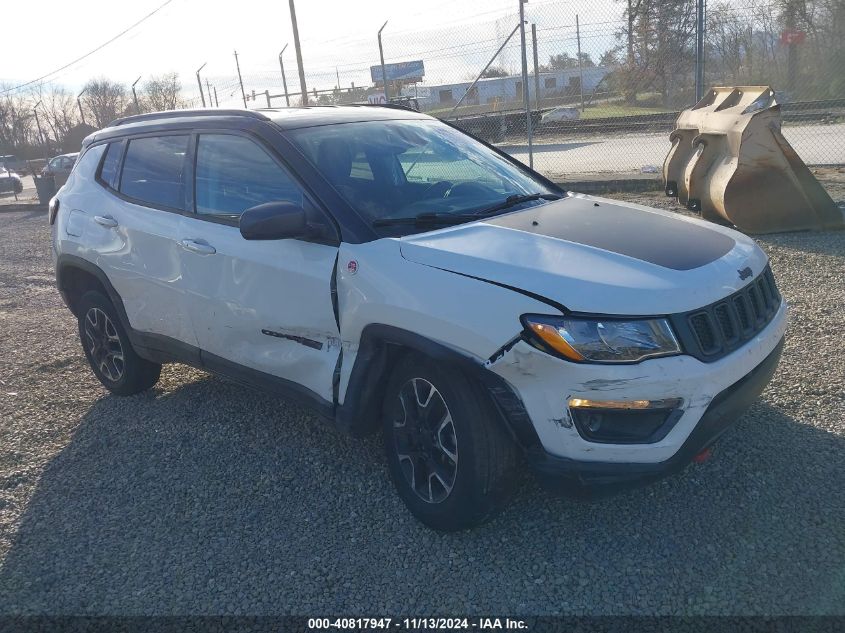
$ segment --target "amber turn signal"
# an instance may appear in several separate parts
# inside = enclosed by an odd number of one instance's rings
[[[583,361],[585,357],[572,347],[560,334],[554,326],[542,323],[530,322],[529,326],[534,333],[544,342],[556,351],[568,358],[575,361]]]

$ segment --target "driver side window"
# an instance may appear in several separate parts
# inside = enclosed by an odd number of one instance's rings
[[[196,156],[195,206],[197,214],[235,220],[247,209],[267,202],[286,201],[305,207],[303,193],[297,184],[280,165],[258,144],[241,136],[222,134],[204,134],[199,137]]]

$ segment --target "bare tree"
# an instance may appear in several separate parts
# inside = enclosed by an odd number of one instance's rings
[[[83,98],[87,109],[91,114],[97,127],[103,127],[126,112],[129,102],[127,98],[127,91],[124,85],[104,78],[90,80],[85,87],[86,92]]]
[[[33,102],[42,101],[43,115],[42,123],[49,132],[45,132],[55,140],[56,146],[60,146],[71,129],[79,123],[78,111],[74,96],[61,86],[40,84],[32,92]]]
[[[34,119],[32,111],[32,102],[21,94],[7,93],[0,96],[0,147],[5,153],[17,151],[27,145],[35,144],[37,135],[34,131]]]
[[[141,109],[147,111],[157,111],[172,110],[182,106],[181,87],[177,73],[173,72],[152,77],[143,84]]]

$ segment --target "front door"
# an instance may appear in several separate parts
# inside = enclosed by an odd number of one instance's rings
[[[246,241],[241,235],[236,222],[245,209],[270,201],[289,201],[307,207],[304,192],[277,160],[255,140],[239,134],[199,134],[196,147],[195,214],[185,217],[181,237],[184,281],[188,289],[188,304],[197,339],[205,362],[214,369],[239,373],[244,367],[279,379],[330,404],[333,399],[333,377],[340,351],[339,333],[331,299],[331,283],[338,247],[295,240]]]

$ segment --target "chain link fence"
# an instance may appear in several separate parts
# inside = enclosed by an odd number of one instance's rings
[[[512,12],[481,11],[475,20],[427,30],[383,31],[383,41],[388,99],[447,120],[498,146],[556,180],[657,173],[670,146],[668,137],[679,111],[696,103],[697,39],[699,20],[697,0],[594,0],[586,3],[555,1],[524,4],[528,106],[524,102],[520,22],[517,2]],[[701,17],[704,48],[702,85],[772,85],[783,108],[784,134],[806,163],[813,165],[845,165],[845,5],[839,0],[752,2],[745,0],[710,3]],[[207,78],[206,103],[255,108],[302,104],[298,73],[292,53],[288,59],[251,72],[249,62],[241,59],[242,74]],[[371,37],[372,58],[346,62],[343,45],[337,47],[337,66],[311,69],[305,59],[309,103],[325,105],[376,102],[385,94],[376,38]],[[531,156],[528,141],[529,116],[531,129]]]
[[[711,3],[699,15],[700,0],[533,0],[523,5],[527,78],[523,80],[519,3],[514,0],[512,10],[488,9],[482,3],[473,18],[451,21],[447,14],[437,28],[402,30],[387,24],[380,36],[385,65],[381,65],[375,28],[367,36],[357,33],[321,42],[313,40],[305,47],[305,81],[309,104],[329,105],[389,101],[409,106],[446,120],[498,146],[552,178],[560,181],[656,176],[670,146],[669,136],[679,111],[696,103],[696,77],[703,71],[699,89],[715,85],[771,85],[783,107],[784,134],[809,165],[844,165],[845,161],[845,6],[842,0],[725,0]],[[263,60],[232,52],[231,64],[199,67],[195,77],[181,75],[178,107],[280,107],[302,105],[299,72],[292,46]],[[116,116],[159,108],[154,97],[175,80],[173,73],[153,81],[149,77],[124,90],[121,103],[95,117],[95,94],[59,94],[72,116],[78,109],[82,122],[99,127]],[[33,94],[23,109],[30,117],[33,103],[47,97]],[[697,59],[697,36],[702,34],[704,57]],[[31,122],[30,141],[38,144],[37,130]],[[61,129],[44,133],[60,139]]]

